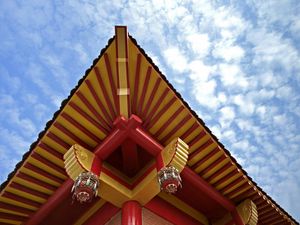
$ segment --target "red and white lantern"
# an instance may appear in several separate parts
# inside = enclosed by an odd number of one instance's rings
[[[158,173],[158,181],[160,185],[161,190],[162,190],[168,193],[174,193],[179,189],[177,188],[182,187],[181,181],[182,182],[179,172],[174,166],[168,166],[166,167],[161,169]]]
[[[91,172],[82,172],[76,179],[72,188],[71,192],[73,192],[73,199],[75,199],[81,203],[91,202],[94,196],[97,196],[98,192],[99,182],[98,176]]]

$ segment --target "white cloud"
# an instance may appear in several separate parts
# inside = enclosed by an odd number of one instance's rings
[[[292,44],[290,40],[282,37],[282,34],[272,31],[270,32],[263,28],[259,29],[255,29],[251,30],[247,33],[247,37],[248,41],[254,45],[253,49],[254,55],[255,53],[254,60],[254,64],[262,67],[262,71],[265,68],[273,68],[271,69],[277,68],[280,66],[287,72],[286,76],[292,75],[291,71],[295,69],[299,70],[300,66],[298,62],[300,58],[297,51]]]
[[[231,32],[232,30],[234,34],[237,35],[245,29],[245,24],[242,18],[237,15],[234,15],[234,11],[232,9],[225,7],[221,6],[223,7],[218,8],[217,12],[218,13],[214,15],[214,23],[217,27],[230,30]]]
[[[256,11],[259,18],[258,22],[262,25],[266,26],[270,26],[271,24],[278,23],[282,26],[286,26],[290,23],[294,16],[298,14],[297,7],[294,6],[296,2],[292,0],[272,1],[273,0],[257,1],[250,0],[252,1],[248,1]]]
[[[228,98],[227,97],[225,93],[223,92],[219,92],[217,97],[219,102],[223,104],[225,104],[226,103]]]
[[[278,89],[277,89],[276,93],[277,91],[276,95],[278,98],[282,98],[288,100],[292,100],[294,96],[294,92],[292,88],[293,87],[287,86],[289,85],[285,85],[283,86]]]
[[[244,49],[237,45],[233,45],[226,43],[222,42],[218,42],[220,43],[217,43],[213,52],[214,56],[217,58],[221,58],[227,62],[231,62],[234,61],[238,62],[239,61],[244,57],[245,53]]]
[[[208,34],[203,34],[193,33],[195,34],[191,34],[186,37],[187,41],[188,41],[189,47],[193,52],[197,54],[197,57],[205,57],[209,52],[211,44],[209,38]]]
[[[193,80],[203,81],[207,81],[212,75],[212,74],[215,70],[215,66],[209,66],[204,64],[203,61],[197,60],[193,60],[188,66],[190,73],[189,77]]]
[[[6,151],[14,151],[10,154],[16,154],[19,156],[21,155],[29,149],[30,143],[31,140],[26,140],[21,136],[17,133],[4,128],[0,128],[0,135],[2,139],[2,140],[6,140]]]
[[[288,121],[288,119],[286,115],[282,114],[280,115],[275,115],[273,118],[273,120],[276,125],[276,126],[281,127],[282,127],[286,125],[287,125]]]
[[[216,80],[211,79],[207,81],[205,81],[195,80],[193,83],[193,91],[192,89],[193,94],[198,102],[200,104],[209,108],[215,109],[218,107],[219,103],[219,102],[215,94],[216,90],[215,90],[217,85],[215,81]]]
[[[226,86],[234,86],[237,88],[243,88],[243,89],[247,88],[249,84],[242,71],[239,65],[235,64],[221,64],[220,63],[218,72],[220,76],[222,84]]]
[[[222,136],[222,130],[221,132],[222,129],[220,125],[218,124],[216,124],[210,128],[214,135],[217,135],[215,136],[221,138]]]
[[[232,147],[236,149],[237,150],[241,151],[245,151],[245,152],[249,150],[250,145],[248,140],[241,140],[239,141],[234,143]]]
[[[247,99],[243,94],[237,94],[232,97],[232,102],[239,107],[239,111],[243,114],[248,116],[253,114],[254,110],[255,112],[255,107],[256,107],[254,103],[251,99]]]
[[[298,39],[299,41],[300,35],[300,21],[298,17],[296,16],[295,16],[292,21],[290,25],[290,29],[292,33],[296,40]]]
[[[227,140],[227,141],[234,142],[236,141],[236,134],[234,130],[232,129],[228,129],[224,131],[225,132],[220,133],[220,137],[221,137]]]
[[[223,129],[228,128],[229,128],[235,118],[236,114],[235,113],[235,109],[233,107],[229,106],[226,106],[220,109],[220,118],[218,119],[220,122],[221,126]]]
[[[230,121],[234,119],[235,117],[235,111],[233,107],[225,106],[227,107],[224,107],[220,109],[221,115],[221,119],[227,121],[229,120]]]
[[[36,128],[32,120],[25,116],[24,117],[24,113],[21,112],[21,110],[17,105],[17,103],[12,96],[4,94],[2,96],[0,93],[0,109],[1,113],[0,118],[0,122],[4,122],[17,127],[20,129],[20,133],[26,137],[30,138],[31,137],[36,134]]]
[[[257,79],[260,86],[267,88],[272,88],[272,89],[280,87],[286,83],[287,82],[285,78],[279,74],[274,72],[268,68],[268,71],[261,71],[261,73],[256,75],[256,79]],[[265,70],[267,68],[262,68],[262,70]]]
[[[185,71],[187,67],[187,59],[185,55],[176,47],[170,47],[162,52],[165,60],[169,66],[177,72],[181,73]]]

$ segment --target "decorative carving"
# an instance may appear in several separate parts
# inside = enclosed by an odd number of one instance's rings
[[[174,166],[168,166],[166,167],[161,169],[158,173],[158,181],[160,185],[161,190],[166,191],[164,192],[170,193],[172,194],[176,192],[179,187],[182,187],[181,181],[182,182],[179,172]]]
[[[81,203],[91,202],[94,196],[97,196],[98,192],[99,182],[98,176],[91,172],[82,172],[76,179],[72,188],[71,192],[73,192],[73,199],[75,199]]]
[[[187,162],[188,158],[188,151],[189,147],[184,141],[179,138],[175,138],[165,147],[161,154],[164,161],[164,165],[169,166],[173,166],[177,169],[179,173],[183,170]]]

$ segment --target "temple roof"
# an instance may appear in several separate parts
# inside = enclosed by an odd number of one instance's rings
[[[0,186],[0,222],[7,224],[19,224],[24,223],[42,207],[48,200],[64,183],[69,178],[64,169],[63,154],[74,144],[79,144],[87,149],[93,149],[103,142],[114,127],[113,121],[120,113],[129,115],[136,114],[143,122],[142,127],[149,132],[156,141],[165,147],[174,137],[179,137],[189,145],[189,157],[187,166],[225,197],[236,205],[246,199],[250,199],[256,204],[258,212],[258,224],[299,224],[254,182],[212,132],[183,99],[132,36],[127,37],[127,46],[128,56],[117,56],[118,40],[114,37],[109,40],[108,44],[101,52],[75,88],[71,92],[68,98],[63,101],[60,108],[39,135],[37,141],[32,144],[29,151],[24,155],[22,160],[4,183]],[[214,203],[210,203],[210,210],[202,206],[196,201],[197,196],[187,197],[189,189],[184,189],[175,196],[193,208],[207,215],[209,220],[214,220],[213,210],[219,217],[225,212]],[[127,70],[127,88],[122,88],[122,82],[118,77],[118,62],[126,62]],[[120,103],[122,96],[127,99]],[[103,203],[95,203],[101,208]],[[74,209],[80,211],[83,207]],[[74,222],[78,219],[74,217]]]

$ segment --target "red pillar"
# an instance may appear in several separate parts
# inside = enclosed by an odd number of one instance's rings
[[[122,225],[142,225],[142,209],[140,205],[137,201],[128,201],[124,203],[122,209]]]

